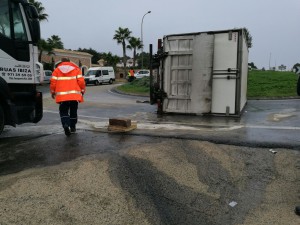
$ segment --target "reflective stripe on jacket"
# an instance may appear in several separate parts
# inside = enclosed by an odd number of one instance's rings
[[[80,69],[78,66],[70,62],[63,62],[59,64],[59,66],[53,71],[52,76],[50,82],[50,88],[51,94],[55,94],[56,96],[56,101],[57,103],[65,101],[75,100],[81,102],[83,102],[83,94],[85,91],[85,82]]]

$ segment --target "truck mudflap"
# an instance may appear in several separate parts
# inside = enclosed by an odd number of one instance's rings
[[[19,97],[18,98],[18,102],[11,103],[13,102],[9,101],[8,104],[8,109],[10,110],[10,114],[9,118],[7,117],[6,125],[10,125],[14,126],[17,124],[21,124],[30,122],[31,123],[36,123],[40,121],[42,119],[43,115],[43,103],[42,92],[28,93],[29,92],[25,93],[18,93]]]
[[[43,115],[43,99],[42,92],[37,92],[36,95],[35,107],[35,111],[33,119],[33,123],[37,123],[38,122],[42,119]]]
[[[3,80],[0,76],[0,96],[1,118],[0,126],[2,127],[2,123],[4,125],[10,125],[15,127],[16,125],[17,115],[15,111],[16,110],[12,110],[14,106],[13,105],[11,101],[10,89],[9,89],[8,85],[5,80]]]

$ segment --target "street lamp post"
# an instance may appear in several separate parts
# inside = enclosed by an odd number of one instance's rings
[[[143,69],[143,46],[144,48],[143,41],[143,22],[144,18],[146,15],[151,13],[151,11],[149,11],[143,15],[141,25],[141,37],[142,51],[142,67],[141,65],[142,68],[140,69]]]

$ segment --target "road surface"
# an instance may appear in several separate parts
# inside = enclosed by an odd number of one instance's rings
[[[0,139],[0,224],[131,224],[198,224],[229,224],[250,225],[255,224],[290,225],[299,224],[299,216],[295,215],[294,208],[299,202],[300,170],[298,141],[299,131],[299,117],[298,100],[266,101],[249,101],[242,118],[234,118],[167,115],[162,117],[155,114],[155,106],[144,103],[147,99],[134,96],[124,96],[111,92],[109,84],[101,86],[90,86],[85,97],[86,103],[80,104],[79,115],[78,132],[70,137],[65,136],[60,124],[57,106],[46,92],[44,96],[45,115],[42,121],[36,125],[26,124],[13,128],[6,128]],[[108,118],[121,116],[137,121],[137,129],[128,133],[107,133]]]

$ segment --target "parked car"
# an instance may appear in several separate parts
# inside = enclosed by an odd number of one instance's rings
[[[150,70],[139,70],[138,72],[134,74],[135,78],[140,79],[138,78],[149,77],[150,75]]]
[[[44,70],[44,79],[43,83],[50,83],[50,80],[52,75],[52,71],[50,70]]]

